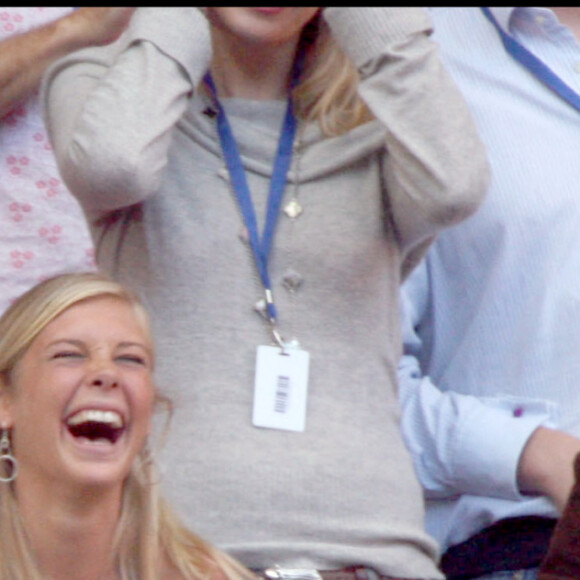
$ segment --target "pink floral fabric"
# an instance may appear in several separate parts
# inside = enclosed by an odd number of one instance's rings
[[[87,225],[79,205],[66,188],[59,175],[42,117],[37,94],[0,121],[0,315],[15,298],[41,280],[60,272],[95,269],[94,251]],[[71,8],[32,7],[0,8],[0,42],[15,34],[25,32],[69,13]]]

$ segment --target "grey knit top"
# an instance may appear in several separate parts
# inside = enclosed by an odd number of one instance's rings
[[[305,432],[258,428],[251,423],[256,347],[272,341],[267,322],[253,307],[263,293],[217,137],[213,100],[196,89],[208,66],[211,50],[208,26],[200,12],[191,8],[139,8],[127,33],[112,46],[83,50],[64,59],[50,70],[43,92],[47,122],[64,180],[80,201],[91,224],[101,268],[140,291],[151,311],[158,348],[157,383],[173,397],[176,409],[162,456],[163,486],[187,524],[255,569],[274,565],[331,569],[357,564],[371,566],[385,576],[439,578],[436,544],[424,533],[422,494],[399,432],[396,372],[400,349],[398,294],[400,282],[439,230],[471,214],[480,202],[488,177],[485,156],[465,106],[438,59],[427,15],[419,8],[335,8],[323,10],[332,32],[362,74],[360,93],[378,119],[341,136],[325,139],[315,124],[303,127],[288,179],[286,201],[295,196],[304,211],[296,220],[280,215],[269,265],[282,335],[298,340],[311,357]],[[270,174],[286,103],[229,100],[224,103],[240,148],[260,226],[263,222]]]

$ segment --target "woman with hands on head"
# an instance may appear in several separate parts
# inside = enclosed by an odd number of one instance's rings
[[[489,177],[484,152],[462,98],[439,61],[427,12],[419,8],[218,7],[186,8],[137,8],[124,35],[112,45],[82,50],[57,62],[47,74],[43,96],[45,116],[63,177],[84,208],[92,229],[100,268],[139,291],[147,302],[160,352],[159,378],[176,389],[174,425],[164,455],[168,494],[195,528],[250,568],[272,578],[300,575],[348,580],[372,577],[438,578],[436,544],[424,533],[422,495],[399,431],[396,371],[400,353],[398,286],[440,230],[476,211]]]
[[[218,580],[250,578],[250,573],[183,527],[162,500],[158,499],[158,486],[147,444],[155,402],[160,398],[153,383],[154,347],[146,312],[137,297],[109,279],[93,272],[56,276],[31,289],[9,308],[0,321],[0,580]]]

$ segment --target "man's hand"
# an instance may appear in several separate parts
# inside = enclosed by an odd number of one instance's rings
[[[550,497],[555,503],[560,512],[564,509],[574,483],[574,461],[576,456],[580,451],[580,439],[563,432],[543,427],[539,427],[531,436],[522,453],[518,467],[518,483],[522,493],[541,494]]]

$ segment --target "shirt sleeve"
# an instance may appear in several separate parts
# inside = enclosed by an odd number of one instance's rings
[[[402,249],[408,253],[421,246],[442,228],[467,217],[478,207],[488,186],[489,170],[484,147],[480,140],[470,113],[462,96],[441,62],[437,45],[431,38],[432,26],[428,12],[420,8],[364,8],[325,8],[324,14],[338,43],[356,66],[361,78],[359,92],[371,111],[386,128],[386,150],[384,176],[392,218]]]
[[[118,41],[108,46],[88,48],[68,56],[53,65],[46,76],[42,91],[45,119],[62,176],[89,214],[99,214],[140,202],[158,189],[165,165],[174,127],[184,113],[192,93],[207,69],[211,55],[209,29],[206,19],[197,8],[139,8],[135,13],[128,29]]]
[[[550,401],[509,396],[479,397],[459,393],[462,385],[451,385],[445,390],[438,387],[430,377],[423,374],[422,367],[428,357],[429,329],[422,324],[428,298],[426,265],[424,260],[402,287],[402,325],[404,352],[398,370],[402,416],[401,425],[405,441],[412,455],[417,474],[428,498],[443,498],[466,494],[485,496],[513,500],[522,498],[517,486],[517,467],[523,449],[532,433],[541,425],[553,428],[557,426],[557,405]]]

